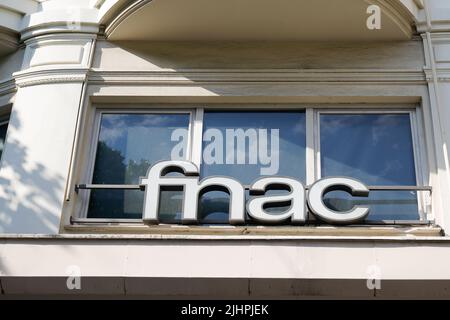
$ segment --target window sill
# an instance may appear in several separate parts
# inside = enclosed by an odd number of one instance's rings
[[[87,235],[112,235],[137,238],[171,238],[175,239],[179,238],[206,239],[302,239],[351,238],[372,239],[397,238],[412,239],[433,238],[446,239],[443,236],[443,230],[437,226],[416,225],[416,226],[395,225],[389,226],[344,226],[340,227],[332,226],[198,226],[176,225],[159,225],[149,226],[141,224],[109,224],[104,223],[100,224],[75,224],[65,226],[63,233],[71,235],[76,234]]]

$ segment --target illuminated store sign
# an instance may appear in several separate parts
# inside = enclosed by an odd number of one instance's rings
[[[206,192],[219,190],[227,192],[230,196],[229,213],[229,224],[245,224],[246,212],[255,221],[275,224],[290,219],[293,224],[300,224],[305,222],[307,218],[307,206],[311,212],[320,219],[332,224],[347,224],[360,222],[366,218],[369,213],[369,207],[358,205],[347,211],[335,211],[324,205],[323,196],[330,191],[345,191],[354,196],[368,197],[369,193],[368,187],[359,181],[348,177],[331,177],[320,180],[311,185],[307,193],[303,184],[296,179],[285,177],[263,177],[252,183],[249,187],[251,198],[246,202],[246,191],[244,186],[238,181],[230,177],[216,176],[206,178],[202,180],[199,179],[199,170],[195,164],[187,161],[163,161],[155,164],[149,169],[146,177],[141,179],[141,185],[145,186],[145,193],[143,219],[146,223],[154,224],[158,223],[160,195],[160,191],[183,188],[184,193],[182,211],[182,223],[198,223],[198,202],[201,195]],[[286,194],[280,195],[268,195],[267,192],[274,189],[284,189],[290,191]],[[289,204],[289,208],[283,212],[275,214],[268,211],[267,208],[282,208]],[[183,174],[175,176],[169,174],[175,172]]]

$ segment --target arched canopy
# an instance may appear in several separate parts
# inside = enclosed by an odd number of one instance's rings
[[[121,0],[106,0],[101,7],[101,23],[106,26],[106,35],[111,40],[197,41],[365,41],[407,40],[413,35],[415,23],[422,5],[421,0],[279,0],[226,0],[137,0],[133,1]],[[381,10],[381,30],[370,30],[365,26],[369,15],[366,9],[372,4],[378,5]]]
[[[108,39],[114,40],[183,41],[370,41],[403,40],[408,39],[415,33],[414,26],[418,20],[420,11],[423,7],[422,0],[244,0],[74,0],[0,0],[0,57],[17,49],[19,42],[38,35],[59,32],[73,32],[71,20],[81,27],[74,32],[83,32],[94,33],[103,28]],[[381,7],[381,30],[367,30],[366,21],[369,16],[367,9],[372,3]]]

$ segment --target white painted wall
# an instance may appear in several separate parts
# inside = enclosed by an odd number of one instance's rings
[[[38,239],[0,239],[1,274],[7,276],[44,277],[49,276],[64,277],[68,266],[75,265],[80,268],[84,277],[122,277],[133,276],[137,277],[172,278],[190,277],[195,278],[220,278],[225,276],[229,278],[324,279],[367,279],[369,266],[378,265],[384,280],[408,280],[412,279],[435,280],[450,278],[450,257],[447,253],[449,249],[449,241],[428,242],[424,241],[415,242],[405,239],[382,242],[360,240],[356,243],[352,240],[341,241],[329,239],[325,240],[283,240],[267,242],[263,240],[242,240],[238,241],[216,240],[151,240],[122,239],[115,237],[88,240],[78,237]],[[28,265],[33,260],[33,269]]]
[[[355,240],[340,241],[336,240],[246,241],[176,240],[90,239],[11,239],[3,238],[0,242],[0,281],[5,294],[22,294],[95,295],[118,296],[133,295],[177,297],[184,296],[194,297],[200,295],[212,297],[228,296],[236,298],[248,296],[285,297],[306,296],[370,298],[374,292],[367,287],[367,279],[380,279],[381,288],[378,292],[379,297],[445,297],[450,275],[449,242],[411,242],[406,239],[388,242]],[[66,283],[70,275],[74,275],[71,270],[78,270],[81,277],[81,290],[68,290]]]
[[[21,69],[22,64],[25,50],[21,49],[20,50],[0,58],[0,82],[7,81],[12,79],[12,74],[17,71]]]
[[[20,88],[17,94],[12,113],[7,138],[7,143],[1,160],[0,181],[0,233],[37,233],[54,234],[58,232],[71,153],[74,132],[81,91],[81,83],[67,84],[49,84]]]

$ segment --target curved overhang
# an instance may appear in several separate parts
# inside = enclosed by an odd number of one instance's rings
[[[422,6],[422,0],[306,0],[229,0],[225,1],[221,0],[105,0],[100,3],[100,23],[104,25],[107,38],[111,40],[183,41],[375,41],[406,40],[411,38],[415,31],[415,24]],[[367,10],[373,3],[381,8],[381,30],[369,30],[366,25],[367,20],[370,15]]]
[[[106,37],[111,40],[184,41],[337,41],[366,41],[407,40],[414,34],[420,11],[423,7],[422,0],[248,0],[188,0],[79,0],[75,9],[66,6],[64,2],[49,0],[0,0],[0,57],[17,49],[19,42],[40,35],[64,32],[96,33],[104,29]],[[366,26],[366,21],[369,16],[367,9],[370,4],[377,4],[381,9],[381,30],[369,30]]]

